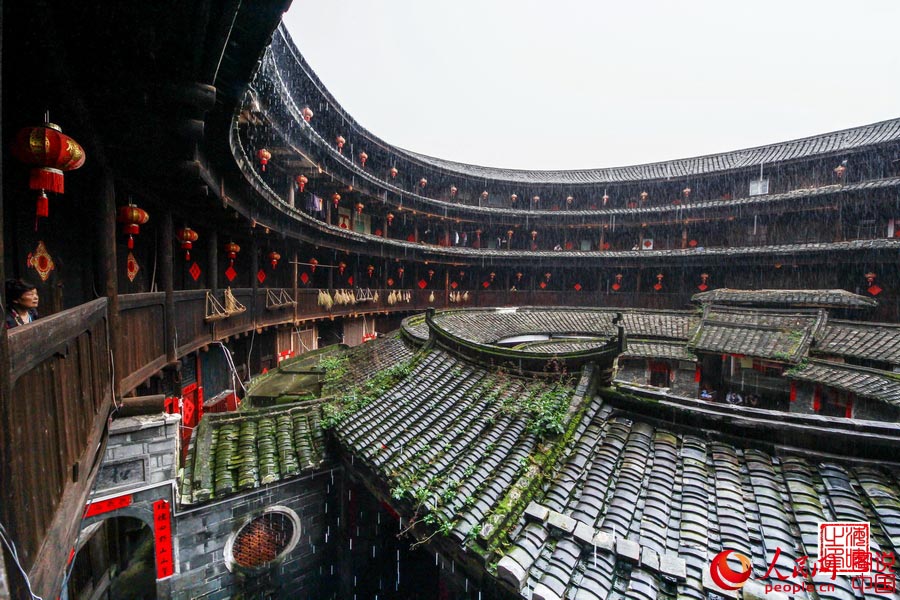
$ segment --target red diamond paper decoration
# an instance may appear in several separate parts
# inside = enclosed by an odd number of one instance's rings
[[[618,291],[621,287],[620,284],[616,283],[614,283],[611,287],[614,291]]]
[[[376,229],[374,233],[377,236],[381,237],[383,234],[383,233],[381,229]]]
[[[417,284],[420,289],[425,289],[426,286],[427,288],[427,283],[424,279],[420,279]]]
[[[879,294],[883,291],[881,287],[876,284],[871,285],[867,290],[871,295],[875,296]]]
[[[133,282],[139,272],[140,268],[133,254],[134,253],[129,252],[127,257],[126,264],[126,273],[129,281]]]
[[[546,282],[541,281],[539,285],[541,289],[545,289],[547,286]]]
[[[201,269],[195,261],[190,268],[189,273],[195,282],[198,280],[202,272]]]
[[[353,275],[347,278],[348,285],[352,286],[354,281]]]
[[[265,280],[266,279],[266,275],[263,269],[260,269],[257,274],[256,276],[260,284],[262,284]]]
[[[299,278],[303,284],[307,284],[309,281],[309,275],[305,272],[303,272],[300,276]]]
[[[392,288],[395,282],[393,278],[388,278],[387,281],[387,285]]]
[[[688,242],[689,247],[693,248],[697,246],[698,244],[697,240],[693,239]]]
[[[576,283],[574,286],[574,289],[577,291],[581,291],[582,287],[580,283]]]
[[[229,266],[225,271],[225,275],[229,282],[233,281],[237,274],[235,270],[234,271],[233,266]]]
[[[656,291],[660,291],[663,287],[661,283],[658,283],[653,286]]]
[[[602,249],[605,250],[609,250],[611,246],[610,247],[610,243],[606,242],[604,242],[602,246]]]
[[[490,282],[488,281],[484,281],[482,284],[483,288],[487,289],[488,288],[490,287]]]
[[[458,283],[454,281],[455,282],[451,282],[450,286],[452,289],[456,289],[458,287]]]
[[[701,284],[697,286],[700,291],[704,291],[708,289],[708,286],[705,284]]]
[[[48,252],[43,241],[39,241],[34,252],[29,254],[26,262],[28,267],[35,268],[39,275],[42,281],[46,281],[49,277],[51,271],[55,269],[55,264]]]

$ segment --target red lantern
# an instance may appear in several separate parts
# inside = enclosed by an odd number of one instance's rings
[[[689,197],[692,191],[690,187],[687,187],[682,190],[683,197],[684,197],[686,201]]]
[[[314,273],[319,262],[316,258],[311,258],[309,262],[311,272]]]
[[[333,193],[332,196],[332,201],[335,209],[337,209],[338,208],[341,197],[339,193]]]
[[[517,202],[518,198],[517,194],[513,193],[512,195],[511,193],[510,200],[513,205],[514,204]]]
[[[190,261],[190,251],[192,248],[192,244],[197,241],[199,236],[195,231],[188,227],[183,228],[178,230],[176,234],[178,239],[181,243],[181,247],[185,252],[185,260]]]
[[[49,202],[46,192],[64,194],[64,171],[76,170],[83,165],[86,157],[82,148],[75,140],[61,133],[59,126],[47,122],[43,126],[24,128],[18,132],[12,152],[17,159],[32,167],[29,180],[29,189],[39,191],[37,202],[35,227],[37,228],[37,218],[49,216]]]
[[[267,149],[263,148],[257,152],[257,157],[261,165],[261,169],[264,173],[266,170],[266,166],[271,158],[271,153]]]
[[[273,269],[277,267],[278,262],[281,258],[281,256],[277,251],[272,251],[266,256],[270,262]]]
[[[649,194],[645,191],[642,191],[640,195],[640,199],[643,203],[644,202],[649,198]]]
[[[451,186],[450,189],[450,195],[451,197],[455,197],[457,194],[458,188],[455,186]]]
[[[623,279],[623,274],[616,274],[615,277],[615,281],[611,287],[613,291],[617,291],[621,289],[621,287]]]
[[[538,204],[540,201],[540,197],[536,195],[531,199],[533,200],[534,204]]]
[[[602,197],[602,202],[603,206],[606,206],[607,205],[610,198],[609,197],[606,193]]]
[[[847,168],[844,163],[842,163],[839,165],[833,170],[835,174],[838,179],[842,179],[845,173]]]
[[[308,107],[304,107],[301,112],[303,118],[305,122],[309,123],[313,117],[314,114],[312,110]]]
[[[511,229],[507,231],[507,238],[511,240],[512,236],[513,238],[514,231]]]
[[[367,272],[370,279],[374,276],[375,268],[372,264],[367,266]]]
[[[396,178],[399,172],[397,168],[396,167],[392,167],[389,171],[390,176],[392,179]]]
[[[566,204],[570,206],[572,205],[574,200],[573,196],[567,196],[566,200]]]
[[[699,291],[704,291],[709,288],[708,287],[708,283],[709,275],[710,274],[704,273],[700,275],[701,282],[698,286]]]
[[[663,287],[662,282],[664,275],[660,273],[656,275],[657,282],[653,287],[656,291],[660,291]]]
[[[531,233],[531,237],[533,241],[536,240],[538,233],[536,230],[533,230],[529,233]]]
[[[133,236],[139,234],[140,230],[139,225],[146,224],[149,220],[149,216],[147,212],[133,204],[129,204],[120,208],[118,212],[117,221],[123,224],[122,232],[128,235],[128,248],[133,249],[134,245]]]
[[[394,213],[388,213],[386,217],[386,218],[388,225],[391,225],[395,217],[393,214]]]
[[[345,145],[346,141],[344,137],[340,135],[338,135],[335,140],[339,152],[342,152],[343,146]]]
[[[399,267],[397,273],[398,271],[398,277],[402,279],[404,274],[405,270],[403,267]]]
[[[344,274],[346,267],[347,266],[345,262],[340,262],[338,266],[339,274],[340,275],[342,276]]]
[[[368,154],[364,151],[359,153],[359,159],[362,167],[365,167],[368,158]]]
[[[483,191],[480,196],[482,201],[486,201],[488,199],[489,195],[490,194],[486,191]]]
[[[225,245],[226,256],[230,259],[230,266],[233,266],[235,260],[237,256],[241,249],[240,246],[233,242],[230,242]]]
[[[419,181],[419,187],[421,188],[425,188],[427,184],[427,179],[423,178],[422,177]]]
[[[305,189],[305,185],[308,183],[308,179],[305,175],[300,175],[296,177],[296,182],[299,188],[299,192],[303,193]]]
[[[356,205],[356,211],[358,215],[362,214],[364,208],[364,204],[360,202],[359,201]]]

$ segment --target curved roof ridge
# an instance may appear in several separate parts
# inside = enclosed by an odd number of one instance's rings
[[[475,178],[486,178],[509,183],[548,184],[592,184],[615,183],[684,177],[745,168],[815,156],[823,156],[875,144],[900,141],[900,117],[829,132],[747,148],[634,165],[564,170],[532,170],[484,166],[438,158],[393,145],[371,132],[348,113],[327,88],[300,52],[283,23],[272,40],[282,42],[320,92],[360,134],[372,143],[433,168]]]

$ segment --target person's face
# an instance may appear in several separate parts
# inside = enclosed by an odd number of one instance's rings
[[[38,307],[39,299],[38,293],[36,289],[25,292],[14,304],[26,309],[35,309]]]

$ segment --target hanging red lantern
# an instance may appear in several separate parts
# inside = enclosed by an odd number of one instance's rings
[[[64,171],[76,170],[83,165],[86,157],[83,149],[76,141],[61,132],[59,126],[47,122],[43,126],[24,128],[18,132],[12,151],[17,159],[32,167],[29,180],[29,188],[39,192],[37,200],[35,228],[37,228],[37,218],[49,216],[49,200],[45,192],[64,194]]]
[[[510,200],[513,205],[514,204],[517,202],[518,198],[517,194],[513,193],[512,195],[511,193]]]
[[[482,201],[486,201],[488,199],[489,195],[490,194],[486,191],[483,191],[480,195],[480,197]]]
[[[689,197],[692,191],[690,187],[685,187],[682,191],[683,197],[684,197],[686,201]]]
[[[846,165],[846,161],[844,161],[833,170],[835,174],[838,179],[842,179],[847,169]]]
[[[185,260],[190,261],[190,251],[192,248],[192,244],[198,240],[198,233],[187,226],[177,231],[176,236],[181,243],[181,247],[185,252]]]
[[[603,206],[606,206],[607,205],[610,198],[607,194],[604,194],[602,197],[602,202]]]
[[[396,167],[392,167],[389,171],[390,176],[392,179],[396,178],[399,172],[397,168]]]
[[[611,287],[614,291],[618,291],[621,289],[623,278],[623,274],[616,274],[615,277],[615,281],[612,285]]]
[[[425,178],[421,178],[419,181],[419,187],[424,189],[426,187],[427,183],[427,179]]]
[[[314,273],[319,262],[316,258],[312,258],[309,260],[310,270],[313,274]]]
[[[704,273],[700,275],[701,282],[698,286],[699,291],[704,291],[709,288],[708,287],[708,283],[709,275],[710,274]]]
[[[533,230],[529,233],[531,234],[531,238],[533,241],[536,240],[538,233],[536,230]]]
[[[536,195],[534,196],[533,196],[532,200],[534,204],[538,204],[540,201],[540,197]]]
[[[455,186],[451,185],[450,190],[450,195],[451,197],[455,197],[457,194],[458,188]]]
[[[362,214],[364,208],[364,204],[362,202],[358,202],[356,205],[356,211],[358,215]]]
[[[398,277],[402,279],[405,271],[404,267],[399,267],[397,271],[398,273]]]
[[[342,150],[346,142],[345,138],[343,136],[339,135],[338,135],[335,140],[339,152],[342,152]]]
[[[875,296],[881,293],[883,290],[880,286],[875,283],[877,276],[874,272],[869,272],[865,274],[865,278],[868,284],[867,290],[871,295]]]
[[[305,122],[309,123],[313,117],[314,114],[312,110],[308,107],[304,107],[301,112],[302,118],[303,118]]]
[[[514,231],[511,229],[507,231],[507,238],[511,240],[512,236],[513,238]]]
[[[276,268],[278,263],[282,256],[276,251],[272,251],[266,256],[270,262],[273,269]]]
[[[305,189],[305,185],[308,183],[308,179],[305,175],[300,175],[296,177],[296,182],[299,188],[299,192],[303,193]]]
[[[344,274],[346,267],[347,266],[345,262],[340,262],[338,266],[338,271],[341,276]]]
[[[266,170],[266,166],[271,158],[271,153],[267,149],[263,148],[257,152],[257,157],[261,166],[261,169],[264,173]]]
[[[569,206],[571,206],[572,205],[574,200],[573,196],[567,196],[566,200],[566,204]]]
[[[237,256],[241,249],[240,246],[232,241],[226,244],[225,247],[226,254],[230,261],[230,266],[233,266],[235,260]]]
[[[662,282],[664,275],[660,273],[656,275],[657,282],[653,287],[656,291],[660,291],[663,287]]]
[[[368,158],[368,154],[364,151],[359,153],[359,159],[362,167],[365,167]]]
[[[394,213],[388,213],[386,217],[386,218],[388,225],[391,225],[395,217],[393,214]]]
[[[332,201],[335,209],[337,209],[339,205],[340,199],[341,201],[341,196],[340,194],[336,192],[332,194]]]
[[[367,268],[367,273],[369,278],[371,278],[374,276],[375,268],[373,265],[368,265]]]
[[[134,245],[133,236],[139,234],[140,230],[140,225],[146,224],[149,220],[149,216],[147,212],[133,204],[129,204],[119,208],[117,219],[118,222],[123,223],[123,227],[122,232],[128,235],[128,248],[133,249]]]
[[[644,191],[640,193],[640,199],[643,203],[644,202],[649,198],[649,196],[648,192]]]

